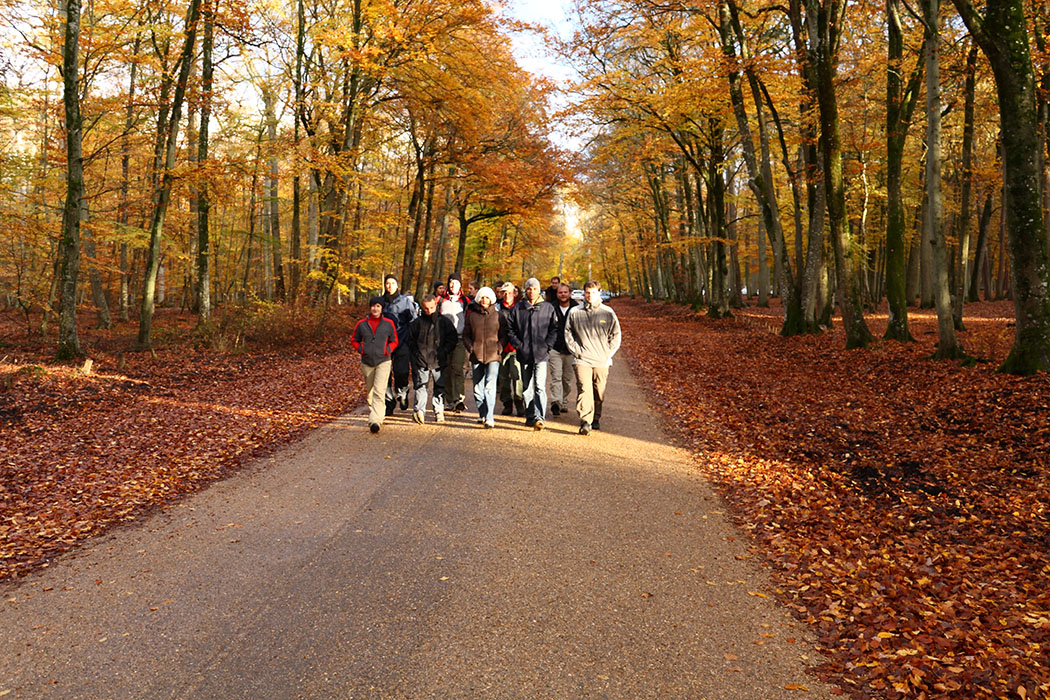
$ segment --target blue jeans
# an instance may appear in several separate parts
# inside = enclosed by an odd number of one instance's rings
[[[494,422],[494,410],[496,398],[497,384],[500,364],[497,360],[489,363],[472,363],[472,378],[474,386],[474,397],[478,408],[479,416],[484,422],[489,423]]]
[[[547,401],[546,386],[548,367],[548,361],[522,363],[523,400],[526,406],[526,421],[531,423],[545,419]]]
[[[444,412],[445,375],[440,368],[412,367],[415,401],[414,411],[426,413],[427,383],[433,378],[433,406],[435,414],[440,414]]]

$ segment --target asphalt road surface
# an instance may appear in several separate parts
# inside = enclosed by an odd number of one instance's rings
[[[724,700],[831,697],[807,668],[819,661],[803,630],[770,598],[764,572],[748,559],[742,536],[726,520],[723,507],[685,453],[669,446],[629,371],[620,362],[613,370],[601,432],[579,437],[575,415],[552,418],[543,433],[525,429],[520,418],[497,417],[497,430],[482,430],[471,413],[418,427],[402,412],[373,437],[361,412],[341,418],[298,443],[156,516],[91,542],[32,576],[3,588],[0,606],[0,698],[152,699],[431,698],[678,698]]]

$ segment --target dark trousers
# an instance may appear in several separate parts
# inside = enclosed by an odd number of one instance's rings
[[[400,400],[402,405],[407,405],[410,375],[410,357],[407,345],[399,344],[392,354],[392,361],[391,382],[386,391],[386,407],[388,412],[392,411]]]

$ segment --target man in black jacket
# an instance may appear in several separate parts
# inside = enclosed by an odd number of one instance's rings
[[[458,335],[454,325],[449,319],[437,312],[437,298],[427,293],[422,300],[421,315],[410,323],[408,333],[408,343],[415,394],[414,421],[422,425],[425,420],[428,381],[433,380],[433,405],[436,423],[444,423],[444,394],[445,376],[443,370],[458,340]]]
[[[558,328],[556,338],[550,352],[549,364],[550,384],[550,401],[551,411],[554,416],[568,412],[568,404],[574,375],[573,364],[575,359],[565,343],[565,327],[569,312],[578,304],[571,297],[571,288],[566,284],[560,284],[557,293],[557,299],[554,305]]]
[[[526,425],[539,430],[543,429],[546,410],[546,385],[549,351],[556,339],[557,329],[554,307],[541,298],[542,293],[538,279],[530,277],[525,284],[525,296],[510,312],[509,340],[516,350],[521,367],[523,394],[526,411]]]

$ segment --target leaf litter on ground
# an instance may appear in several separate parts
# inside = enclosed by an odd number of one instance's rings
[[[841,326],[821,335],[781,338],[779,309],[736,309],[732,319],[714,320],[675,304],[614,301],[623,325],[625,353],[635,372],[649,384],[651,405],[663,414],[675,442],[692,451],[700,469],[716,484],[740,527],[751,534],[753,550],[771,566],[780,599],[816,632],[827,661],[818,672],[856,698],[985,698],[1050,697],[1050,495],[1047,456],[1050,452],[1050,375],[1023,378],[995,373],[1014,340],[1011,303],[969,303],[962,341],[968,352],[987,360],[970,367],[930,359],[937,343],[934,313],[914,311],[910,322],[915,344],[876,340],[869,349],[845,351]],[[886,329],[885,313],[868,316],[876,338]]]

